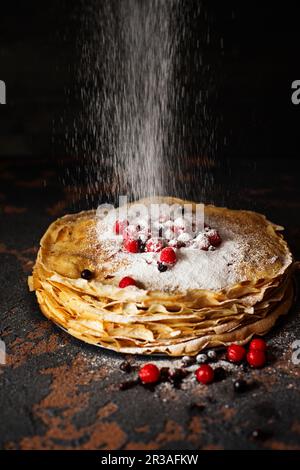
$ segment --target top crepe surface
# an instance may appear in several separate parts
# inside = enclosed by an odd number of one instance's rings
[[[197,263],[202,265],[204,270],[209,265],[210,276],[206,276],[202,276],[200,284],[195,275],[190,287],[181,287],[179,277],[177,289],[170,289],[168,282],[168,273],[157,274],[157,268],[154,273],[159,276],[159,286],[148,284],[135,276],[136,281],[140,281],[139,288],[134,287],[125,289],[124,293],[140,295],[146,291],[159,291],[164,295],[185,294],[202,291],[227,292],[238,286],[261,286],[282,275],[292,262],[292,257],[286,243],[278,232],[281,228],[268,221],[263,215],[248,211],[230,210],[226,208],[220,208],[209,205],[205,207],[205,220],[222,233],[223,242],[215,252],[208,252],[192,250],[195,258],[195,267],[190,267],[197,275]],[[118,248],[96,238],[96,214],[94,210],[65,216],[53,223],[42,238],[39,259],[45,271],[70,279],[80,279],[82,270],[89,269],[94,273],[93,282],[102,286],[104,292],[100,294],[105,296],[105,286],[108,293],[120,290],[117,286],[121,275],[114,275],[119,272],[129,276],[132,260],[142,254],[123,255]],[[154,198],[150,200],[143,200],[142,203],[159,202],[171,204],[175,202],[183,204],[188,202],[172,198]],[[173,279],[184,260],[184,248],[178,262],[170,271]],[[149,266],[149,282],[151,279],[153,267]],[[218,263],[213,262],[217,252]],[[80,280],[82,287],[87,283]],[[211,284],[213,279],[213,288]]]

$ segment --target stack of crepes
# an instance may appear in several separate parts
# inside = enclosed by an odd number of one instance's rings
[[[30,289],[35,291],[43,314],[70,334],[86,342],[125,353],[143,354],[194,355],[204,348],[223,346],[233,343],[243,344],[249,341],[253,335],[265,335],[280,317],[289,311],[294,298],[292,276],[295,264],[286,242],[278,232],[283,228],[270,222],[262,215],[254,212],[233,210],[207,205],[205,209],[205,221],[218,229],[222,236],[223,241],[219,248],[218,261],[224,250],[224,266],[211,271],[209,277],[210,281],[215,276],[213,289],[202,280],[202,285],[197,285],[197,279],[192,279],[190,288],[181,290],[180,285],[174,290],[164,288],[164,273],[161,273],[161,289],[157,289],[138,281],[138,287],[130,286],[123,289],[118,287],[120,277],[117,272],[130,272],[131,258],[120,256],[119,247],[114,251],[97,237],[97,220],[95,210],[65,216],[52,223],[41,240],[40,247],[32,275],[29,279]],[[228,260],[228,244],[234,242],[239,255]],[[156,198],[154,202],[169,204],[187,202],[172,198]],[[93,273],[92,280],[81,279],[81,272],[87,269]],[[215,252],[202,252],[206,265],[209,255],[213,267]],[[181,268],[179,261],[172,269],[172,276],[176,276],[176,270]],[[218,287],[218,276],[221,269],[222,279]],[[228,283],[223,281],[228,268]],[[148,205],[152,200],[142,200]]]

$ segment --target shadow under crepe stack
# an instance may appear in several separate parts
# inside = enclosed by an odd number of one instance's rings
[[[100,238],[99,232],[107,230],[97,219],[95,210],[65,216],[52,223],[41,240],[40,247],[32,275],[29,279],[30,289],[35,291],[43,314],[70,334],[86,342],[124,353],[145,354],[159,353],[173,356],[194,355],[206,347],[224,346],[234,342],[238,344],[247,343],[253,335],[265,335],[280,317],[289,311],[294,297],[292,276],[295,264],[287,245],[279,231],[283,228],[270,222],[262,215],[254,212],[231,210],[208,205],[205,209],[205,222],[218,230],[222,237],[222,243],[214,252],[182,248],[176,265],[166,272],[158,273],[156,260],[152,265],[144,259],[151,254],[125,254],[120,244]],[[185,204],[188,202],[173,198],[153,198],[139,201],[143,203]],[[119,282],[122,276],[133,274],[138,286],[119,288]],[[87,268],[94,274],[90,281],[81,278],[81,272]]]

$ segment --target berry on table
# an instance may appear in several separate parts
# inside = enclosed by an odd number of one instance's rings
[[[267,345],[265,341],[261,338],[255,338],[250,342],[249,349],[252,350],[257,350],[266,351],[267,347]]]
[[[182,358],[182,363],[183,367],[189,367],[191,365],[195,364],[196,360],[194,356],[185,356],[183,357]]]
[[[208,384],[212,382],[214,378],[214,371],[211,366],[207,364],[204,364],[198,368],[195,373],[197,381],[204,384]]]
[[[264,351],[257,349],[252,349],[254,350],[250,350],[247,354],[247,361],[251,367],[256,368],[262,367],[265,364],[266,360],[266,355]]]
[[[246,391],[247,389],[247,382],[245,380],[239,379],[240,380],[236,380],[233,384],[234,391],[237,393],[242,393]]]
[[[244,347],[240,345],[234,344],[232,344],[228,346],[227,351],[227,359],[231,362],[236,363],[241,362],[244,358],[246,354],[246,351]]]
[[[205,353],[201,353],[196,356],[196,362],[200,364],[202,364],[206,362],[207,362],[208,358],[208,357]]]
[[[157,366],[153,364],[150,363],[145,365],[139,370],[139,377],[141,381],[143,384],[154,383],[158,382],[158,381],[160,377],[160,372]]]
[[[136,286],[136,282],[132,277],[128,276],[126,276],[120,280],[119,285],[120,288],[124,288],[128,286]]]
[[[215,350],[209,350],[207,353],[208,358],[212,360],[215,360],[217,358],[217,354]]]

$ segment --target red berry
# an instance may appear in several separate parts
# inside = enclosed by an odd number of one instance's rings
[[[129,224],[128,220],[122,221],[117,220],[114,225],[114,231],[116,235],[122,234],[125,229]]]
[[[125,250],[131,253],[138,253],[139,251],[139,244],[138,240],[126,239],[125,239],[123,243],[123,246]]]
[[[146,384],[151,383],[157,383],[160,377],[160,371],[156,365],[150,363],[145,365],[139,370],[139,377],[142,382],[142,383]]]
[[[219,246],[221,244],[222,240],[217,230],[213,229],[210,229],[206,234],[211,245],[215,247]]]
[[[266,342],[261,338],[255,338],[250,342],[249,349],[252,350],[257,350],[266,351],[267,347]]]
[[[135,226],[133,225],[129,225],[125,227],[122,232],[123,238],[124,240],[131,239],[135,239],[135,240],[139,238],[139,236],[138,231],[137,231]]]
[[[195,373],[197,381],[204,384],[208,384],[212,382],[214,378],[214,371],[211,366],[207,364],[204,364],[198,368]]]
[[[240,362],[244,359],[246,352],[245,348],[242,346],[236,344],[232,344],[228,346],[227,351],[227,358],[230,362],[237,363],[235,362]]]
[[[136,285],[136,281],[132,278],[128,276],[126,276],[120,280],[119,285],[120,288],[124,288],[128,286],[134,286]]]
[[[176,254],[173,248],[171,247],[166,247],[161,251],[160,258],[160,262],[168,264],[175,264],[176,262]]]
[[[247,354],[247,360],[250,366],[256,368],[262,367],[265,364],[266,360],[266,355],[264,351],[257,349],[253,349],[255,350],[250,350]]]
[[[151,238],[147,241],[146,246],[146,251],[149,252],[156,252],[156,253],[161,251],[163,247],[163,243],[161,239],[157,238]]]

